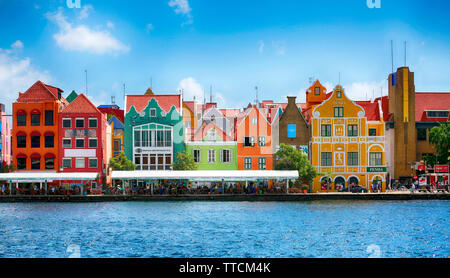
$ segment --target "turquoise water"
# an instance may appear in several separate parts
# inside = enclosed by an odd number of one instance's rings
[[[69,203],[0,203],[0,257],[176,257],[378,257],[450,257],[449,234],[450,203],[445,201],[316,201],[312,202],[147,202]]]

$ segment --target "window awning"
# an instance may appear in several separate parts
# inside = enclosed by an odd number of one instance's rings
[[[46,153],[44,157],[46,158],[44,159],[54,159],[55,157],[56,156],[52,153]]]
[[[24,181],[39,181],[43,182],[48,181],[73,181],[96,180],[98,177],[98,173],[85,173],[81,172],[77,173],[67,173],[45,172],[15,172],[11,173],[0,173],[0,181],[18,181],[16,182]]]
[[[39,110],[35,109],[33,110],[32,110],[30,114],[35,115],[40,115],[41,114]]]
[[[30,158],[33,159],[40,159],[41,157],[42,156],[38,153],[34,153],[30,155]]]
[[[16,158],[27,158],[27,155],[22,153],[20,153],[16,155]]]
[[[55,132],[50,131],[46,131],[44,134],[44,136],[55,136],[54,133]]]
[[[25,111],[21,109],[22,110],[19,110],[17,111],[17,115],[26,115],[26,111]]]
[[[20,131],[16,133],[16,136],[26,136],[26,133],[24,131]]]
[[[30,136],[40,136],[41,135],[39,131],[35,131],[31,132]]]
[[[167,179],[178,180],[186,179],[190,180],[207,181],[236,181],[278,179],[297,179],[299,176],[297,170],[244,170],[206,170],[184,171],[161,171],[154,170],[150,171],[112,171],[111,176],[112,181],[121,179],[128,180],[163,180]]]

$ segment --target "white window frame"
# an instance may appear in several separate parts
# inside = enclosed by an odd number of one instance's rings
[[[196,163],[200,163],[201,161],[201,150],[199,149],[193,149],[193,154],[194,162]],[[198,151],[198,161],[196,161],[195,152]]]
[[[259,170],[263,170],[267,169],[267,161],[265,157],[259,157],[258,160],[258,168]],[[262,169],[261,165],[265,166]],[[264,163],[261,162],[263,161]]]
[[[252,117],[252,119],[251,120],[253,125],[257,125],[258,123],[258,118],[256,117]]]
[[[88,161],[88,168],[93,169],[99,168],[98,167],[98,159],[96,158],[89,158]],[[95,160],[96,162],[96,167],[91,167],[90,165],[90,161],[92,161]]]
[[[86,124],[85,126],[85,119],[83,118],[76,118],[75,121],[75,127],[73,128],[85,128]],[[83,127],[77,127],[77,122],[78,120],[82,120],[83,122]]]
[[[88,146],[86,147],[91,148],[98,148],[98,138],[88,138]],[[95,140],[96,142],[96,147],[92,147],[90,146],[90,142],[91,140]]]
[[[216,163],[216,150],[214,149],[208,149],[208,163]]]
[[[62,161],[62,168],[64,169],[68,169],[72,168],[73,164],[72,166],[72,158],[63,158]],[[64,167],[64,161],[70,161],[70,167]]]
[[[62,128],[72,128],[72,119],[70,118],[63,118],[62,121]],[[70,122],[70,123],[69,127],[64,127],[64,121],[67,120]]]
[[[156,116],[157,113],[156,108],[150,108],[149,111],[149,117],[156,117],[157,115]],[[154,112],[154,115],[152,115],[153,113],[151,112]]]
[[[96,118],[89,118],[88,121],[88,128],[98,128],[98,119]],[[95,120],[96,124],[96,126],[95,127],[91,127],[90,121],[92,120]]]
[[[252,168],[252,158],[250,157],[245,157],[244,160],[244,169],[247,170],[251,170]],[[247,167],[248,164],[251,167]],[[249,161],[250,161],[250,163],[246,162]]]
[[[266,146],[265,136],[259,136],[258,139],[258,146],[264,146],[262,147]]]
[[[73,145],[72,138],[63,138],[62,141],[62,147],[65,148],[73,148]],[[64,140],[69,140],[70,142],[70,146],[68,146],[70,147],[64,146]]]
[[[232,154],[231,149],[222,149],[221,152],[221,162],[224,163],[231,163],[232,161]],[[228,157],[228,161],[225,161],[225,157],[227,157],[225,154],[225,152],[228,152]]]
[[[86,168],[85,165],[86,167],[85,162],[85,158],[76,158],[75,161],[75,168],[79,169],[83,169]],[[83,162],[83,167],[78,167],[78,162],[81,161]]]

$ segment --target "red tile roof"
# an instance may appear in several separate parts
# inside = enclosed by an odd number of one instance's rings
[[[83,94],[80,94],[61,111],[61,113],[102,113],[101,111],[97,109],[95,105]]]
[[[195,111],[195,102],[193,101],[184,101],[184,103],[193,114]]]
[[[435,110],[446,111],[450,111],[450,92],[416,92],[415,97],[415,104],[416,108],[415,115],[416,121],[445,121],[450,120],[450,118],[428,118],[426,111]]]
[[[16,102],[44,101],[49,100],[57,100],[58,98],[58,90],[62,91],[64,91],[56,87],[48,85],[39,80],[33,84],[28,90],[23,93],[19,93],[19,97]],[[65,99],[61,97],[61,99],[64,103]]]
[[[380,121],[380,110],[379,105],[377,101],[372,102],[370,101],[355,101],[355,103],[359,105],[364,109],[365,113],[365,117],[366,117],[368,121]]]
[[[195,141],[201,141],[206,135],[207,137],[208,132],[210,129],[214,129],[217,133],[217,134],[222,140],[223,141],[234,141],[234,134],[229,135],[214,123],[212,122],[208,122],[210,123],[203,122],[201,126],[195,131],[194,140]]]
[[[172,106],[176,106],[175,107],[179,113],[181,111],[180,106],[181,94],[169,94],[165,95],[126,95],[126,112],[127,114],[133,105],[138,113],[139,113],[146,108],[151,99],[155,99],[160,107],[167,113],[171,110]]]

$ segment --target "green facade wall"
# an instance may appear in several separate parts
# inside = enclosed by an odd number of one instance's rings
[[[201,159],[200,163],[196,163],[198,167],[198,170],[238,170],[237,159],[237,145],[221,145],[213,144],[209,145],[207,143],[200,145],[194,145],[186,144],[186,150],[193,156],[193,149],[199,149],[201,153]],[[232,155],[230,163],[224,163],[220,162],[220,151],[223,149],[230,149]],[[208,163],[208,150],[213,149],[216,151],[216,163]]]
[[[133,126],[138,126],[150,123],[155,123],[173,126],[173,159],[176,160],[177,153],[185,150],[184,133],[184,125],[180,114],[173,105],[171,109],[165,116],[165,111],[160,107],[155,99],[151,99],[145,109],[139,114],[133,105],[125,116],[125,129],[124,148],[126,157],[133,162],[133,144],[132,140],[133,136]],[[150,117],[149,109],[154,108],[156,109],[156,117]]]

